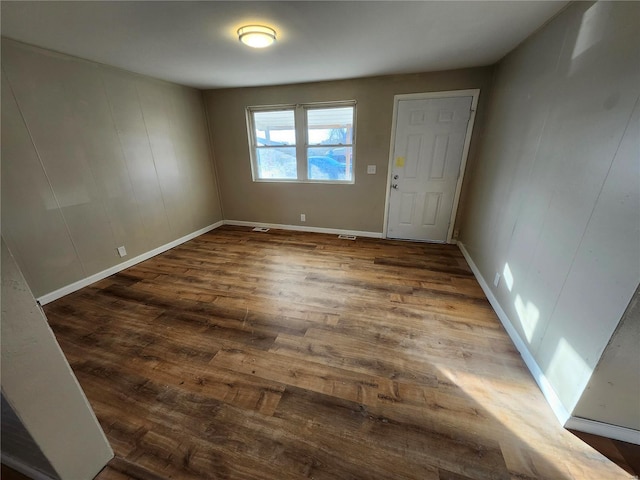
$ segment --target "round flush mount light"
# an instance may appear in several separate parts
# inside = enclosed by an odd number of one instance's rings
[[[272,28],[260,25],[247,25],[238,29],[237,33],[240,41],[246,45],[253,48],[264,48],[270,46],[276,39],[276,32]]]

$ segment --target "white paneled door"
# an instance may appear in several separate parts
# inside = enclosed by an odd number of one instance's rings
[[[422,241],[443,242],[448,241],[452,213],[456,205],[459,191],[462,161],[467,149],[467,135],[471,134],[469,124],[472,113],[475,108],[474,91],[470,91],[468,95],[437,98],[397,99],[394,141],[391,160],[387,226],[387,237]]]

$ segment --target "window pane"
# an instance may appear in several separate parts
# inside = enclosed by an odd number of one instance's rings
[[[295,154],[295,148],[282,147],[282,148],[256,148],[258,175],[258,179],[297,179],[297,164]]]
[[[334,148],[318,147],[312,147],[307,149],[308,178],[312,180],[333,180],[352,181],[352,176],[353,168],[352,147],[338,147]]]
[[[291,110],[276,110],[278,111],[253,112],[256,142],[257,146],[295,145],[295,133],[294,112]]]
[[[327,144],[353,144],[353,117],[354,107],[341,107],[339,108],[313,109],[307,109],[308,143],[316,145]]]

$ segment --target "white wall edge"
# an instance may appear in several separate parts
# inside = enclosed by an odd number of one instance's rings
[[[154,249],[137,256],[124,262],[80,280],[54,291],[38,297],[37,300],[41,305],[45,305],[62,297],[130,267],[155,256],[223,225],[225,221],[219,221]]]
[[[578,417],[571,416],[565,424],[565,428],[579,431],[635,444],[640,446],[640,431],[628,428],[606,423]]]
[[[224,220],[225,225],[239,226],[260,227],[306,232],[342,235],[352,235],[370,238],[382,238],[383,234],[380,232],[373,232],[350,230],[306,226],[264,223],[257,222],[230,220]]]
[[[470,267],[491,305],[515,346],[521,355],[526,365],[542,392],[545,398],[561,425],[565,426],[571,415],[564,406],[544,373],[535,360],[529,349],[516,330],[495,296],[462,242],[458,241],[457,244]]]
[[[55,479],[40,471],[7,454],[2,451],[1,459],[2,463],[14,470],[34,480],[55,480]]]

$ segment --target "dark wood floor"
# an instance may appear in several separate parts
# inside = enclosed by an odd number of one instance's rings
[[[588,433],[571,430],[572,433],[589,445],[604,455],[626,471],[631,474],[637,479],[640,474],[640,445],[633,444]]]
[[[46,314],[115,451],[118,458],[99,476],[99,480],[142,479],[413,479],[430,480],[499,479],[598,479],[631,478],[627,473],[559,425],[456,247],[369,239],[339,240],[336,236],[278,231],[256,233],[242,227],[223,227],[46,306]]]
[[[28,477],[16,471],[9,467],[4,464],[0,464],[0,478],[4,480],[30,480]]]

